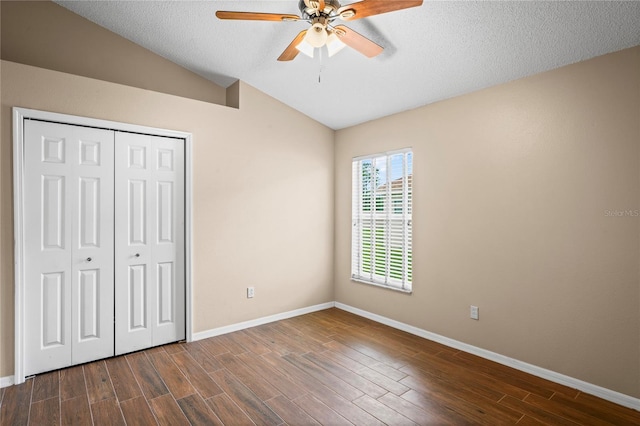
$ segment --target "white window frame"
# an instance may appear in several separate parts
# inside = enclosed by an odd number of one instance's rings
[[[391,151],[356,157],[352,161],[352,239],[351,262],[351,280],[407,293],[412,293],[412,224],[413,170],[409,175],[408,160],[410,156],[413,169],[413,151],[410,147],[399,150]],[[385,162],[388,175],[386,179],[386,193],[384,197],[385,210],[380,212],[376,210],[376,198],[372,195],[369,209],[365,211],[364,206],[362,172],[363,162],[368,160],[380,164],[381,160]],[[397,233],[392,233],[390,226],[393,221],[402,221],[402,279],[392,277],[392,272],[391,263],[391,234],[397,237]],[[400,213],[396,213],[397,205],[392,197],[391,157],[403,153],[402,188],[402,208]],[[383,233],[382,243],[385,253],[384,276],[375,273],[381,268],[375,262],[376,256],[372,253],[375,249],[376,237],[379,233]],[[363,258],[364,227],[369,223],[369,246],[371,262],[367,265]],[[374,228],[376,223],[384,223],[383,227]],[[409,179],[411,179],[411,193],[409,193]]]

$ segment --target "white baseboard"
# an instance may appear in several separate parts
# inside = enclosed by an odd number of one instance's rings
[[[14,384],[14,376],[7,376],[5,377],[0,377],[0,388],[2,388],[10,386]]]
[[[464,351],[536,376],[557,383],[573,388],[623,406],[640,411],[640,399],[636,398],[599,386],[568,376],[487,350],[480,348],[427,331],[389,318],[340,303],[335,301],[335,307],[372,320],[426,339],[434,341],[450,347]]]
[[[195,341],[228,333],[277,321],[302,315],[309,313],[327,309],[335,306],[335,302],[328,302],[326,303],[320,304],[268,316],[230,325],[195,333],[192,336],[192,340]]]

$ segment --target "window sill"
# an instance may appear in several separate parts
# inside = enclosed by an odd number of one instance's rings
[[[370,281],[368,281],[351,277],[351,281],[359,283],[373,286],[388,290],[390,290],[398,292],[409,295],[412,294],[412,290],[408,290],[390,286]]]

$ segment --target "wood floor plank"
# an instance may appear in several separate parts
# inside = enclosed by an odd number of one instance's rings
[[[370,367],[374,365],[380,364],[381,362],[362,353],[348,346],[334,340],[333,340],[323,345],[327,348],[335,352],[352,359],[366,366]]]
[[[525,415],[522,419],[518,421],[517,425],[520,426],[538,426],[545,425],[545,423],[543,423],[537,420]]]
[[[247,353],[236,356],[253,370],[255,374],[259,375],[291,400],[307,393],[303,388],[283,374],[277,371],[272,365],[267,362],[260,356],[253,353]]]
[[[136,378],[147,400],[150,400],[169,393],[169,391],[161,378],[145,354],[141,352],[125,356],[132,371]]]
[[[216,360],[214,355],[212,355],[202,346],[201,342],[189,342],[185,347],[186,350],[203,369],[208,373],[216,371],[224,367]]]
[[[197,392],[191,384],[173,361],[168,353],[158,353],[150,356],[150,361],[162,379],[169,390],[176,400]]]
[[[265,332],[258,327],[254,327],[252,328],[244,330],[249,336],[264,345],[268,348],[270,352],[274,352],[282,355],[290,352],[289,348],[279,345],[281,344],[274,339],[271,339]]]
[[[459,365],[449,359],[440,358],[431,354],[419,353],[414,357],[414,361],[411,365],[431,374],[449,380],[454,380],[461,383],[465,383],[477,392],[490,398],[495,397],[498,401],[503,395],[507,394],[521,400],[530,393],[520,388],[506,383],[498,379]],[[406,372],[409,366],[405,366],[400,370]]]
[[[640,411],[633,410],[629,408],[621,406],[594,396],[581,392],[575,399],[580,407],[589,406],[596,412],[602,413],[602,415],[597,417],[606,419],[611,418],[622,418],[640,425]],[[564,395],[555,394],[552,399],[555,399]],[[613,415],[616,417],[609,417]]]
[[[263,401],[265,401],[281,394],[281,393],[273,386],[256,373],[241,360],[237,356],[227,353],[216,357],[225,367],[229,371],[237,378],[257,396]]]
[[[164,426],[190,426],[190,423],[171,394],[166,394],[148,401],[151,408],[156,417],[159,425]]]
[[[305,316],[300,316],[284,320],[288,326],[295,328],[301,331],[317,340],[321,343],[325,343],[332,340],[331,337],[336,333],[332,330],[329,330],[322,327],[317,324],[313,323],[313,319],[306,319]]]
[[[149,356],[158,353],[166,353],[165,346],[158,346],[150,348],[149,348],[141,352]]]
[[[164,350],[170,355],[180,352],[184,351],[185,349],[185,343],[179,342],[178,343],[174,343],[166,345],[163,346]]]
[[[617,405],[607,401],[604,401],[599,398],[581,393],[577,398],[570,398],[561,394],[554,394],[551,400],[559,403],[566,407],[572,408],[580,411],[602,420],[621,426],[640,425],[640,412]]]
[[[291,318],[286,320],[279,321],[283,328],[287,333],[300,335],[305,336],[305,338],[313,340],[317,344],[323,345],[325,343],[331,340],[331,338],[323,333],[323,334],[318,333],[316,328],[314,329],[303,323],[294,322],[295,318]]]
[[[378,399],[378,401],[382,403],[407,417],[417,424],[425,426],[437,424],[441,425],[452,424],[445,418],[436,413],[428,412],[404,399],[392,393],[388,393]]]
[[[229,334],[224,334],[214,337],[214,338],[218,343],[227,348],[228,352],[232,353],[234,355],[240,354],[245,352],[248,350],[240,344],[235,341],[235,339],[231,338]]]
[[[225,369],[210,374],[216,382],[225,392],[252,420],[258,424],[273,425],[278,425],[282,423],[282,419],[277,415],[247,387],[238,380],[238,379]]]
[[[298,406],[282,395],[280,395],[267,401],[266,400],[267,405],[289,425],[312,426],[320,424]]]
[[[323,350],[322,344],[308,337],[302,333],[292,333],[289,328],[277,322],[270,324],[270,329],[274,332],[276,332],[283,336],[284,339],[299,348],[300,353],[313,352],[319,352]]]
[[[225,426],[222,422],[214,413],[198,394],[188,396],[176,401],[189,421],[194,426],[218,425]]]
[[[88,425],[92,424],[91,412],[86,392],[85,394],[69,399],[60,402],[61,420],[61,425]]]
[[[492,401],[497,402],[506,394],[505,389],[495,389],[492,385],[496,380],[483,375],[478,375],[474,377],[474,373],[458,367],[452,367],[444,363],[438,365],[437,362],[432,362],[415,359],[412,364],[404,367],[400,370],[414,377],[424,377],[444,385],[448,383],[454,384],[459,389],[476,393]],[[519,394],[518,399],[523,398],[529,394],[518,388],[512,388],[514,393]],[[497,384],[496,387],[501,388]]]
[[[114,398],[116,397],[104,360],[83,365],[88,396],[90,405],[103,400]]]
[[[375,340],[384,345],[401,350],[402,353],[412,356],[419,352],[435,354],[445,351],[451,353],[456,353],[458,350],[443,345],[387,326],[381,325],[374,327],[367,327],[356,330],[354,332],[363,334]]]
[[[466,352],[461,351],[454,356],[461,365],[469,365],[473,369],[498,377],[506,382],[522,388],[530,392],[546,398],[550,397],[556,392],[575,398],[579,392],[575,389],[546,380],[495,362]],[[445,353],[440,355],[447,356]]]
[[[98,425],[102,425],[125,426],[126,424],[116,398],[115,397],[110,399],[103,399],[90,405],[90,407],[94,424]]]
[[[182,351],[176,353],[171,356],[178,367],[189,381],[204,399],[205,399],[223,392],[220,388],[207,373],[193,358],[187,351]]]
[[[270,351],[268,347],[261,342],[247,334],[245,330],[241,330],[241,331],[229,334],[229,338],[246,349],[246,350],[258,355],[266,353]]]
[[[381,374],[382,374],[395,381],[398,381],[405,377],[406,377],[406,373],[382,363],[377,363],[367,367],[369,368]]]
[[[331,308],[326,310],[325,309],[326,314],[331,317],[340,319],[344,323],[354,326],[359,327],[374,327],[380,325],[374,321],[340,309],[336,308]]]
[[[212,356],[216,356],[224,353],[229,352],[228,348],[221,344],[217,336],[201,340],[200,342],[204,349],[209,352]]]
[[[56,371],[46,373],[37,375],[34,379],[32,398],[32,403],[60,396],[59,395],[59,372]]]
[[[157,421],[154,416],[144,396],[140,396],[132,398],[120,402],[120,407],[126,422],[127,426],[141,426],[156,425]]]
[[[207,403],[219,419],[226,425],[256,425],[237,404],[226,394],[220,394],[206,400]]]
[[[382,352],[390,354],[394,357],[399,356],[405,356],[412,357],[421,351],[417,345],[411,344],[400,338],[389,329],[385,329],[383,333],[379,329],[363,328],[357,328],[355,329],[350,329],[349,333],[354,336],[369,342],[372,346],[374,345]]]
[[[291,364],[312,377],[349,401],[351,401],[365,394],[338,377],[321,368],[310,361],[297,355],[290,354],[282,357],[285,360]]]
[[[302,356],[305,358],[334,375],[338,377],[355,388],[375,399],[387,393],[387,390],[366,379],[360,375],[327,358],[322,352],[318,354],[310,352]]]
[[[60,404],[58,396],[55,397],[38,401],[31,404],[31,411],[29,421],[30,425],[44,426],[47,425],[60,425]]]
[[[352,426],[352,423],[311,395],[306,395],[295,399],[292,401],[322,425],[343,426]]]
[[[60,370],[59,374],[60,390],[60,397],[62,401],[86,395],[86,389],[84,373],[82,366],[75,366]]]
[[[312,393],[317,389],[319,382],[303,371],[297,368],[282,358],[281,356],[274,352],[270,352],[261,356],[261,358],[271,365],[278,373],[288,378],[301,388],[307,393]]]
[[[550,425],[560,425],[575,426],[577,423],[545,410],[517,399],[510,396],[507,396],[500,401],[500,404],[509,407],[537,420]]]
[[[298,354],[306,353],[306,348],[293,341],[283,334],[272,329],[270,324],[261,325],[250,330],[261,336],[261,341],[269,346],[269,344],[273,345],[272,350],[275,350],[283,355],[291,353]]]
[[[387,425],[394,425],[415,426],[416,423],[368,395],[364,395],[364,396],[353,401],[353,403]]]
[[[329,389],[323,390],[322,387],[317,387],[313,393],[316,398],[346,419],[356,425],[369,426],[383,426],[383,423],[356,405]]]
[[[126,358],[123,356],[119,356],[105,361],[108,372],[119,402],[125,401],[142,395],[142,392],[129,365]]]
[[[409,357],[376,344],[372,339],[365,339],[360,336],[355,336],[352,334],[345,333],[334,336],[334,340],[348,346],[353,349],[378,361],[389,365],[394,368],[399,369],[408,364],[409,360]]]
[[[430,375],[425,374],[418,377],[410,376],[405,378],[400,382],[427,396],[441,401],[448,406],[468,417],[476,419],[479,421],[507,421],[514,423],[520,419],[523,413],[498,404],[498,402],[485,397],[462,385],[460,386],[454,382],[448,382]]]
[[[452,407],[446,404],[446,401],[441,401],[411,389],[402,395],[401,398],[438,417],[446,419],[453,425],[466,425],[491,424],[491,421],[482,421],[474,420],[473,417],[468,417],[462,413],[457,411]]]
[[[546,399],[536,395],[530,394],[523,401],[541,409],[555,413],[562,417],[580,424],[587,424],[595,426],[611,426],[614,424],[603,420],[599,419],[581,411],[575,409],[556,400]]]
[[[398,382],[408,374],[392,369],[401,373],[397,375],[399,378],[394,380],[387,375],[385,375],[350,358],[344,356],[331,350],[326,350],[322,355],[350,369],[360,375],[364,378],[389,391],[397,395],[401,395],[409,389],[408,387]]]

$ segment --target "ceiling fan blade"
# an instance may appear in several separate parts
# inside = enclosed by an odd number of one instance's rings
[[[362,0],[362,1],[341,7],[337,12],[343,20],[351,21],[371,16],[408,8],[420,6],[423,4],[423,0]]]
[[[288,14],[260,13],[254,12],[244,12],[222,11],[217,11],[216,15],[219,19],[228,20],[247,20],[270,21],[296,21],[300,20],[300,17],[296,15]]]
[[[343,25],[337,25],[334,30],[336,34],[343,43],[356,50],[368,57],[372,58],[380,54],[384,49],[384,48],[353,30]]]
[[[299,52],[296,46],[301,43],[305,36],[308,30],[304,30],[299,33],[290,44],[283,52],[278,59],[278,61],[291,61],[297,56]]]

